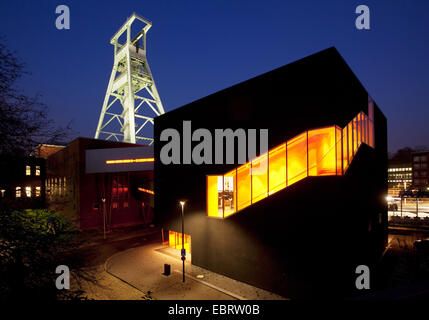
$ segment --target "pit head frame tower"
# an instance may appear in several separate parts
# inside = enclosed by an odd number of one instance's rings
[[[132,143],[139,143],[151,145],[153,141],[153,128],[149,128],[153,123],[153,118],[164,113],[164,109],[155,84],[146,56],[146,36],[153,23],[134,13],[116,33],[110,41],[114,48],[114,63],[103,104],[95,135],[96,139],[114,140]],[[144,27],[132,38],[132,27],[143,22]]]

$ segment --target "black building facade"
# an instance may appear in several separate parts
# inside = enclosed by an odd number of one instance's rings
[[[193,264],[276,293],[288,298],[299,298],[353,295],[358,292],[355,286],[357,265],[368,265],[371,269],[386,245],[387,235],[387,119],[334,47],[318,53],[211,95],[155,118],[155,217],[165,230],[170,230],[170,246],[179,247],[181,226],[179,201],[185,199],[185,223],[186,245],[191,250]],[[214,137],[217,129],[268,129],[268,152],[256,158],[247,158],[245,164],[234,163],[230,164],[185,164],[183,121],[190,121],[193,130],[205,127]],[[181,134],[180,164],[165,164],[160,157],[161,150],[168,142],[160,138],[165,129],[174,129]],[[265,167],[257,177],[252,170]],[[211,154],[215,155],[215,146],[213,142]],[[193,141],[192,147],[198,145],[199,141]],[[236,155],[240,145],[235,143]]]

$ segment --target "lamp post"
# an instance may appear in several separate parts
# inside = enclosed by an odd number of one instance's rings
[[[184,209],[185,201],[180,201],[181,208],[182,210],[181,214],[182,220],[182,243],[181,258],[183,266],[183,275],[182,282],[185,282],[185,264],[186,254],[184,246]]]

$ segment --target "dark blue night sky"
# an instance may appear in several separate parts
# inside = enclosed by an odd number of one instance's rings
[[[367,1],[305,1],[221,1],[217,0],[193,1],[77,1],[15,0],[0,2],[0,34],[6,36],[10,48],[16,51],[26,63],[31,74],[20,82],[27,94],[42,93],[44,102],[50,107],[52,117],[61,125],[73,120],[73,127],[80,135],[93,137],[113,62],[113,49],[108,40],[134,11],[154,23],[148,34],[148,59],[166,112],[202,97],[331,46],[336,47],[387,116],[389,128],[389,151],[405,146],[429,145],[429,110],[428,106],[429,88],[429,1]],[[69,5],[71,13],[71,29],[59,31],[55,27],[55,7],[61,4]],[[355,25],[355,7],[362,3],[371,9],[371,30],[356,30]]]

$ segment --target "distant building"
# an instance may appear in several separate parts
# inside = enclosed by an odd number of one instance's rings
[[[408,190],[412,183],[412,166],[411,162],[399,164],[397,163],[391,164],[389,161],[388,168],[388,192],[390,196],[395,197],[399,196],[401,191]]]
[[[414,189],[425,190],[429,187],[429,170],[428,166],[429,162],[429,151],[419,151],[421,152],[416,152],[412,154],[413,179],[412,184]]]
[[[137,224],[150,223],[153,218],[153,154],[152,147],[135,144],[84,138],[77,138],[61,149],[48,157],[47,162],[46,188],[47,192],[47,207],[60,213],[78,225],[81,229],[102,228],[105,220],[107,227],[113,227]]]
[[[61,145],[41,144],[35,148],[34,152],[33,152],[35,157],[46,159],[51,155],[60,150],[64,148],[66,146]]]
[[[45,203],[45,190],[44,186],[45,172],[45,159],[34,157],[26,157],[0,156],[0,201],[2,205],[19,209],[43,208]]]

